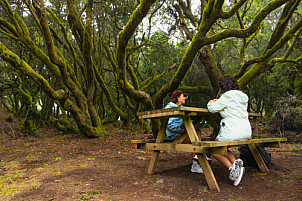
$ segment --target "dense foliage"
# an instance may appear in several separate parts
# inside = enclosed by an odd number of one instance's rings
[[[148,123],[137,118],[138,111],[162,108],[169,100],[169,96],[177,87],[189,93],[188,106],[205,107],[208,100],[219,93],[218,81],[222,74],[232,74],[237,78],[241,86],[250,98],[250,110],[272,114],[274,110],[274,104],[278,98],[290,94],[300,99],[302,88],[301,70],[302,24],[301,12],[302,8],[301,0],[284,0],[260,1],[250,0],[228,1],[221,0],[197,1],[186,0],[96,1],[68,0],[64,1],[50,0],[20,0],[14,1],[0,0],[0,102],[20,120],[22,129],[28,134],[33,133],[37,125],[50,124],[65,132],[74,131],[73,122],[84,136],[97,137],[107,133],[103,124],[120,120],[129,126],[140,124],[149,132],[151,128]],[[157,132],[160,125],[160,121],[154,120],[151,125],[153,133]],[[68,117],[72,117],[73,121],[69,122]]]
[[[302,100],[298,99],[294,96],[288,95],[287,97],[279,98],[276,102],[276,104],[274,112],[271,119],[270,124],[275,132],[280,132],[281,134],[286,130],[296,131],[300,133],[301,133],[302,129]]]

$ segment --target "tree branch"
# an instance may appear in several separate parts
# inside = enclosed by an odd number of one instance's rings
[[[26,62],[21,59],[7,48],[0,42],[0,57],[5,61],[11,64],[14,69],[24,72],[24,74],[28,76],[34,80],[41,88],[44,91],[53,99],[56,100],[58,100],[63,97],[64,94],[60,96],[56,93],[55,92],[50,85],[47,80],[33,70]]]
[[[136,29],[141,22],[142,20],[147,14],[150,8],[155,2],[157,0],[150,0],[148,1],[141,1],[140,5],[137,8],[132,14],[127,24],[122,31],[119,32],[117,51],[118,74],[118,81],[121,88],[128,96],[134,99],[138,102],[145,102],[148,109],[153,109],[152,103],[149,95],[144,92],[136,91],[131,84],[127,81],[126,76],[126,49],[130,39],[133,35]]]
[[[239,2],[235,3],[235,4],[229,11],[225,11],[221,10],[220,14],[219,12],[220,18],[227,19],[233,16],[241,7],[247,0],[240,0]]]
[[[140,85],[140,89],[141,91],[145,91],[153,84],[163,77],[176,66],[176,63],[175,63],[172,65],[163,72],[162,74],[158,75],[157,75],[152,78],[151,77],[147,79],[143,82]]]
[[[248,66],[252,64],[259,63],[263,62],[270,58],[273,54],[285,45],[287,41],[291,39],[294,35],[302,26],[302,19],[301,17],[295,26],[294,26],[281,38],[279,40],[276,44],[265,52],[261,57],[257,57],[249,60],[242,66],[240,71],[237,76],[236,74],[235,76],[238,77],[242,76],[245,71],[248,67]]]
[[[228,29],[221,32],[215,34],[205,39],[204,45],[206,45],[214,43],[229,37],[246,38],[248,37],[257,31],[259,27],[262,20],[264,20],[267,15],[288,1],[289,0],[273,0],[266,5],[255,17],[252,22],[250,26],[244,29]]]

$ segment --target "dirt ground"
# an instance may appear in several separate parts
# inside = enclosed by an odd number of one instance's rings
[[[189,153],[176,153],[162,152],[153,175],[146,174],[151,152],[136,149],[135,145],[125,141],[135,139],[141,139],[147,136],[138,131],[132,132],[113,125],[107,126],[110,135],[95,139],[84,138],[77,134],[70,134],[64,135],[52,128],[37,130],[37,137],[17,137],[13,130],[8,122],[2,121],[0,127],[0,200],[45,200],[49,201],[76,200],[162,200],[272,200],[302,200],[302,161],[301,142],[282,143],[282,148],[266,148],[268,152],[272,154],[272,161],[274,165],[269,167],[270,172],[266,174],[252,168],[247,168],[241,183],[238,187],[233,186],[228,177],[228,170],[215,159],[211,164],[214,174],[221,189],[221,192],[210,191],[202,174],[190,173],[191,157]],[[234,152],[239,155],[237,148],[233,147]],[[260,132],[261,136],[266,134]]]

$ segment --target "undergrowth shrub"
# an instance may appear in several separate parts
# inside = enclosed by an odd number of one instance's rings
[[[286,130],[302,132],[302,100],[297,98],[296,96],[288,95],[287,97],[283,97],[276,101],[275,109],[273,113],[269,124],[274,132],[278,130]]]
[[[13,118],[12,115],[10,115],[5,118],[6,122],[13,122]]]

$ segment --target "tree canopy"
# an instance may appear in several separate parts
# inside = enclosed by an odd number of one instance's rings
[[[63,122],[56,122],[59,129],[73,129],[65,115],[71,114],[81,133],[89,137],[97,137],[107,134],[103,124],[121,119],[127,125],[138,123],[150,129],[148,123],[137,118],[137,111],[162,108],[168,95],[178,88],[201,97],[214,97],[219,92],[218,81],[223,74],[231,74],[237,78],[241,87],[248,90],[257,106],[263,105],[264,95],[260,96],[259,83],[266,83],[271,73],[278,77],[288,77],[284,89],[297,96],[301,96],[302,78],[301,71],[302,21],[301,12],[302,8],[300,0],[267,0],[259,2],[254,0],[221,0],[195,1],[187,0],[93,1],[69,0],[65,1],[21,0],[14,1],[0,0],[0,102],[17,116],[26,116],[22,125],[27,132],[32,132],[34,128],[29,118],[35,116],[44,121],[52,120],[54,115],[53,108],[55,104],[63,113]],[[152,129],[156,134],[161,122],[153,120]],[[205,106],[194,97],[198,106]],[[37,105],[42,108],[39,112]]]

